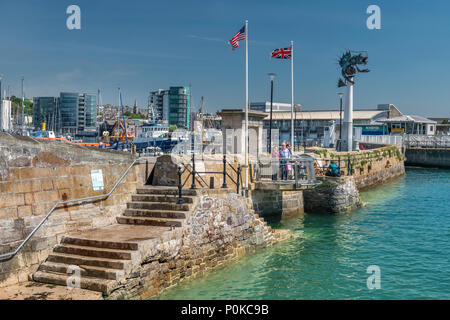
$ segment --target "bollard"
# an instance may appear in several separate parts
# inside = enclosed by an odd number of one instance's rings
[[[214,189],[214,177],[210,177],[210,189]]]

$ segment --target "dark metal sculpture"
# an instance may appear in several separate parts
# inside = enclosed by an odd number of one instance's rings
[[[338,87],[346,86],[348,82],[354,85],[354,83],[351,79],[357,72],[361,72],[365,73],[371,71],[368,69],[359,69],[357,65],[366,65],[368,57],[366,54],[365,56],[360,53],[352,55],[352,53],[357,53],[353,51],[347,50],[342,56],[339,60],[339,64],[341,68],[341,73],[344,80],[340,78],[338,82]]]

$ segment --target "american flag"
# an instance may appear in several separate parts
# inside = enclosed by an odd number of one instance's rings
[[[291,59],[292,52],[292,48],[290,47],[288,48],[284,48],[276,49],[271,52],[271,58],[284,59]]]
[[[246,36],[245,27],[244,25],[229,41],[230,45],[231,43],[232,49],[232,50],[236,49],[239,45],[239,41],[241,40],[245,40]]]

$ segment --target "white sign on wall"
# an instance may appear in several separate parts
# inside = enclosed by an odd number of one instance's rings
[[[102,171],[101,169],[97,170],[91,170],[91,174],[92,184],[93,190],[96,191],[104,190],[104,185]]]

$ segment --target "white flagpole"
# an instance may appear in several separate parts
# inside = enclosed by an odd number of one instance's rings
[[[293,68],[294,54],[293,41],[291,41],[291,147],[293,151],[294,149],[294,88],[294,83]]]
[[[246,170],[245,179],[245,188],[248,193],[248,167],[249,163],[248,158],[248,108],[249,104],[248,97],[248,20],[246,20],[245,23],[245,83],[246,81],[245,102],[245,172]]]

